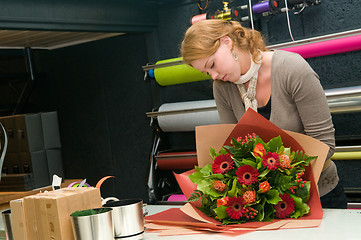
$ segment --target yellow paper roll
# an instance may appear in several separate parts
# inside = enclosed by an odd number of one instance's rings
[[[354,152],[335,152],[333,156],[330,158],[333,160],[360,160],[361,158],[361,151],[358,151]]]
[[[158,68],[154,69],[155,78],[158,84],[162,86],[166,86],[185,83],[207,80],[211,79],[211,76],[203,73],[194,68],[190,67],[189,65],[183,64],[176,65],[167,67]],[[182,58],[174,58],[172,59],[162,60],[157,62],[156,64],[167,63],[182,60]]]

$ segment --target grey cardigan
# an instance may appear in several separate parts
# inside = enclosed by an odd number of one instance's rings
[[[272,58],[271,77],[271,114],[269,120],[281,129],[288,130],[308,135],[323,142],[329,146],[330,150],[327,157],[329,158],[333,155],[335,147],[334,130],[332,119],[325,94],[319,80],[318,76],[304,59],[299,54],[279,50],[275,50]],[[214,81],[213,88],[213,92],[221,122],[222,123],[237,123],[244,113],[245,109],[241,99],[240,94],[236,85],[230,82]],[[336,166],[332,162],[331,166],[322,173],[318,184],[321,196],[327,193],[337,185],[338,179]],[[330,176],[334,181],[329,182]]]

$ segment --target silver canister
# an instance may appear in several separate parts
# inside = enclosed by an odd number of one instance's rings
[[[12,240],[14,239],[12,230],[11,217],[11,210],[5,210],[7,211],[3,211],[2,214],[3,221],[5,224],[5,229],[6,239],[8,240]]]
[[[140,199],[126,199],[117,201],[107,203],[102,206],[109,207],[113,208],[112,214],[114,229],[114,234],[116,238],[123,238],[128,240],[132,239],[140,239],[143,237],[144,229],[143,201]]]
[[[114,231],[111,212],[112,212],[112,208],[98,208],[92,209],[82,211],[78,211],[71,214],[71,220],[72,222],[74,235],[76,240],[114,240]]]

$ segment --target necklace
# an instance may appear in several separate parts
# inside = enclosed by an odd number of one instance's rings
[[[250,53],[251,62],[251,66],[247,73],[241,76],[239,80],[235,83],[237,86],[241,94],[242,99],[245,105],[245,111],[246,109],[251,108],[257,112],[258,104],[256,99],[255,98],[256,90],[258,75],[258,71],[261,65],[262,61],[262,53],[260,50],[261,54],[261,59],[259,63],[255,63],[253,60],[252,56]],[[244,83],[248,82],[249,81],[248,89],[245,88]]]

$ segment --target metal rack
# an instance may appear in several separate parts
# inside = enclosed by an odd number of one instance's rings
[[[356,112],[361,111],[361,86],[351,86],[353,87],[348,87],[331,89],[325,90],[325,93],[331,113],[334,114]],[[205,108],[188,109],[173,111],[157,111],[147,112],[146,115],[151,118],[160,116],[186,113],[206,111],[212,111],[216,110],[216,107],[207,107]]]

